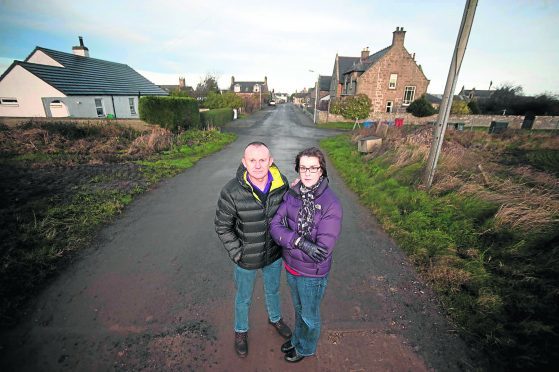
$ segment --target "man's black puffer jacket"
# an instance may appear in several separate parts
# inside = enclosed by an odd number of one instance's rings
[[[247,171],[242,162],[237,171],[236,177],[230,181],[223,187],[217,205],[215,221],[215,229],[230,257],[236,264],[245,269],[257,269],[267,266],[281,257],[281,249],[274,241],[269,232],[269,223],[282,201],[283,196],[288,189],[288,182],[285,176],[281,174],[278,168],[273,163],[270,169],[273,179],[266,202],[263,204],[256,195],[247,179]]]

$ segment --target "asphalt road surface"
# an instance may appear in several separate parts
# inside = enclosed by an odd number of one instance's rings
[[[262,110],[247,119],[235,121],[225,129],[239,134],[238,140],[220,152],[201,160],[193,167],[140,197],[112,224],[103,229],[95,242],[34,301],[25,322],[2,336],[0,343],[0,371],[186,371],[190,370],[247,371],[313,370],[318,371],[453,371],[475,369],[471,352],[441,314],[432,293],[418,278],[402,252],[380,227],[377,221],[344,184],[333,167],[329,166],[330,184],[341,200],[344,210],[343,231],[335,250],[333,266],[322,307],[323,328],[316,355],[293,365],[285,363],[280,347],[284,340],[268,325],[260,275],[256,284],[250,316],[249,355],[244,359],[237,358],[233,346],[233,266],[214,231],[213,217],[220,189],[234,175],[246,144],[257,139],[268,144],[276,163],[291,181],[295,178],[294,159],[297,152],[337,132],[316,129],[308,115],[290,103]],[[289,325],[293,324],[293,310],[285,279],[282,272],[282,315]]]

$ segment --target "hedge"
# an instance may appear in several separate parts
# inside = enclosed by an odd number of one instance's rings
[[[233,120],[233,109],[229,108],[222,108],[220,109],[215,109],[207,111],[200,112],[201,125],[205,127],[211,126],[214,127],[220,127],[229,122]]]
[[[200,127],[200,118],[198,106],[196,99],[189,97],[159,96],[146,96],[140,98],[139,107],[140,119],[151,124],[155,124],[173,131],[178,131],[180,128],[185,130],[190,129],[195,129]]]

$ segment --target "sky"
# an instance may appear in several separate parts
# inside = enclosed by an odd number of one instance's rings
[[[79,45],[78,36],[83,36],[91,57],[127,64],[156,84],[178,84],[178,76],[185,76],[187,85],[194,86],[207,74],[217,77],[221,89],[228,89],[233,75],[237,81],[263,81],[267,75],[269,88],[279,92],[291,93],[313,86],[318,74],[331,76],[336,55],[358,57],[363,48],[369,47],[371,54],[390,45],[395,27],[403,27],[406,32],[405,47],[417,59],[429,81],[428,93],[443,94],[466,0],[398,0],[300,1],[162,0],[158,1],[50,0],[0,0],[0,74],[15,60],[24,60],[37,46],[71,53],[72,46]],[[492,89],[506,84],[522,86],[526,95],[559,94],[559,0],[479,0],[469,41],[456,86],[456,94],[464,85],[466,89],[488,89],[492,81]]]

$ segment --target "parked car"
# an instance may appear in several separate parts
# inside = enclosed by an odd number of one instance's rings
[[[274,100],[270,100],[268,104],[270,106],[276,106],[276,102]]]

